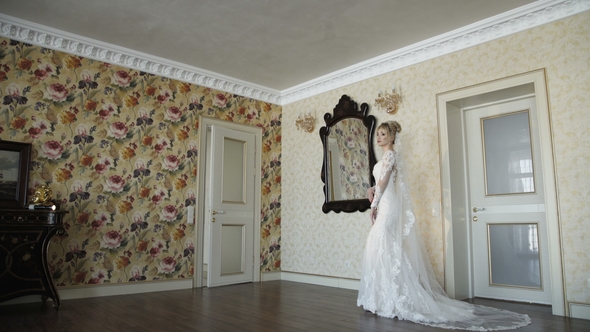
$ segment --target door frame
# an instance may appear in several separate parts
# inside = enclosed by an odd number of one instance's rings
[[[204,251],[204,228],[206,200],[205,186],[206,182],[207,157],[207,152],[210,147],[207,141],[207,127],[213,126],[217,126],[233,130],[245,132],[255,135],[255,152],[254,169],[257,173],[257,178],[254,182],[255,191],[254,206],[254,251],[253,282],[260,282],[260,265],[255,262],[259,262],[260,250],[260,221],[261,199],[261,155],[262,129],[258,127],[221,120],[200,115],[199,118],[199,143],[198,160],[197,181],[196,208],[195,215],[196,219],[195,230],[195,254],[193,282],[196,288],[204,287],[202,269],[204,259],[203,255]]]
[[[464,124],[460,108],[451,102],[466,98],[483,96],[488,93],[533,83],[537,107],[537,118],[541,149],[541,161],[543,169],[543,178],[545,185],[545,207],[546,211],[552,296],[552,311],[554,315],[569,316],[564,295],[564,279],[561,230],[559,219],[558,195],[554,162],[554,148],[547,91],[545,68],[533,71],[442,93],[437,94],[437,103],[441,176],[441,206],[443,239],[444,283],[445,289],[450,297],[461,299],[473,296],[473,278],[471,262],[471,252],[467,179],[467,167],[463,148],[464,144],[462,135],[453,135],[453,133],[464,133]]]

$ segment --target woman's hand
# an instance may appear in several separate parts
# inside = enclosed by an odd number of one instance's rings
[[[372,202],[374,197],[375,191],[375,187],[369,187],[371,188],[367,189],[367,195],[370,202]]]
[[[375,220],[377,215],[377,209],[376,207],[372,207],[370,212],[370,216],[372,225],[374,225]]]

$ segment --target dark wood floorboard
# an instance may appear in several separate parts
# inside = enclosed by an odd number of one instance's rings
[[[69,300],[63,300],[59,311],[53,310],[51,301],[25,304],[0,305],[0,331],[60,331],[108,332],[113,331],[271,331],[389,331],[430,332],[443,330],[409,322],[377,317],[356,306],[357,291],[284,281],[271,281],[262,283],[253,283],[206,289],[208,288]],[[590,321],[553,316],[549,306],[481,299],[473,299],[473,303],[529,314],[533,323],[516,331],[520,332],[573,332],[590,331]]]

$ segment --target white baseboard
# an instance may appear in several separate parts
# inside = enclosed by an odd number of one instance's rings
[[[277,271],[273,272],[261,272],[261,276],[260,281],[264,282],[265,281],[272,281],[281,280],[281,273],[280,271]]]
[[[282,271],[280,280],[299,282],[331,287],[341,288],[345,289],[358,290],[359,286],[360,280],[317,275],[303,274],[299,273]]]
[[[97,285],[89,287],[80,287],[58,288],[59,296],[61,300],[85,298],[119,295],[136,294],[140,293],[188,289],[193,289],[193,278],[185,279],[161,281],[152,281],[137,283],[109,284]],[[4,302],[0,304],[1,305],[19,304],[23,303],[40,302],[41,295],[28,295]],[[51,303],[51,298],[47,300]]]
[[[590,320],[590,304],[585,303],[569,302],[569,311],[570,317],[575,318],[586,319]]]

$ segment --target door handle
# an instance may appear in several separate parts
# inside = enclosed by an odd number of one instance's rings
[[[220,214],[224,214],[226,212],[222,211],[216,211],[214,210],[210,213],[212,213],[212,215]]]
[[[473,212],[476,213],[479,211],[482,211],[486,209],[482,207],[483,208],[473,207]]]

